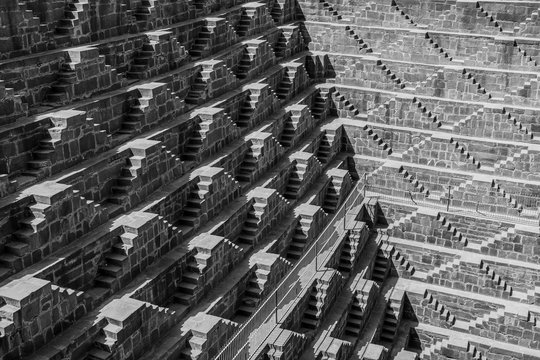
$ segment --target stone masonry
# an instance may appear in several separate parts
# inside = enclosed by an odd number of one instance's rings
[[[540,360],[540,143],[536,140],[540,129],[540,3],[533,1],[469,0],[269,0],[265,1],[195,0],[4,0],[0,5],[0,360],[190,360],[275,359],[380,360]]]

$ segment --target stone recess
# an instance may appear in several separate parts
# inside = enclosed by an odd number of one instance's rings
[[[372,360],[540,360],[540,234],[539,117],[540,5],[532,1],[460,0],[421,1],[413,0],[304,1],[160,0],[3,0],[0,6],[0,360],[179,360],[367,359]]]
[[[118,77],[116,70],[105,63],[105,57],[99,54],[99,49],[91,46],[68,49],[66,61],[62,66],[58,74],[58,78],[57,82],[53,84],[47,98],[48,102],[65,104],[74,100],[86,98],[98,93],[120,87],[122,81]]]

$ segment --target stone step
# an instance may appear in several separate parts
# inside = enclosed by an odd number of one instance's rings
[[[256,307],[253,307],[245,305],[241,305],[237,310],[237,313],[243,316],[247,316],[247,317],[251,316],[256,309]]]
[[[198,286],[197,284],[192,283],[184,281],[177,285],[178,292],[184,293],[186,294],[193,295],[195,292]]]
[[[108,264],[107,265],[101,266],[99,268],[99,272],[105,276],[113,277],[114,278],[118,278],[120,274],[121,275],[123,271],[122,267],[116,265]]]
[[[94,347],[88,352],[87,359],[92,360],[107,360],[112,359],[113,354],[97,348]]]
[[[172,301],[180,304],[187,305],[191,305],[191,303],[192,295],[190,294],[179,291],[178,291],[174,293],[172,297]]]
[[[113,287],[115,282],[116,282],[116,278],[114,277],[108,276],[102,275],[104,276],[97,276],[94,281],[95,287],[111,288]]]
[[[108,264],[116,265],[121,267],[128,258],[128,257],[122,254],[114,253],[109,253],[105,255],[105,260],[106,260]]]

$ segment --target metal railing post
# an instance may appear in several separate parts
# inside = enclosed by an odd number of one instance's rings
[[[364,199],[366,196],[367,180],[367,174],[368,173],[364,172],[364,179],[363,194]]]
[[[314,246],[315,244],[315,263],[316,271],[318,271],[318,242],[316,239]]]
[[[278,291],[275,291],[275,297],[274,295],[275,301],[275,320],[276,324],[280,323],[278,321]]]
[[[451,189],[452,187],[450,184],[448,187],[448,192],[447,205],[447,209],[445,210],[449,211],[450,205],[451,198],[450,200],[451,193]]]

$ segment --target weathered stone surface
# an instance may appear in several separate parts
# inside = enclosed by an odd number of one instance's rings
[[[0,9],[0,359],[202,359],[252,358],[257,359],[467,359],[530,360],[540,358],[538,238],[538,116],[538,5],[532,2],[379,0],[351,2],[275,0],[239,3],[231,0],[71,1],[5,0]]]

